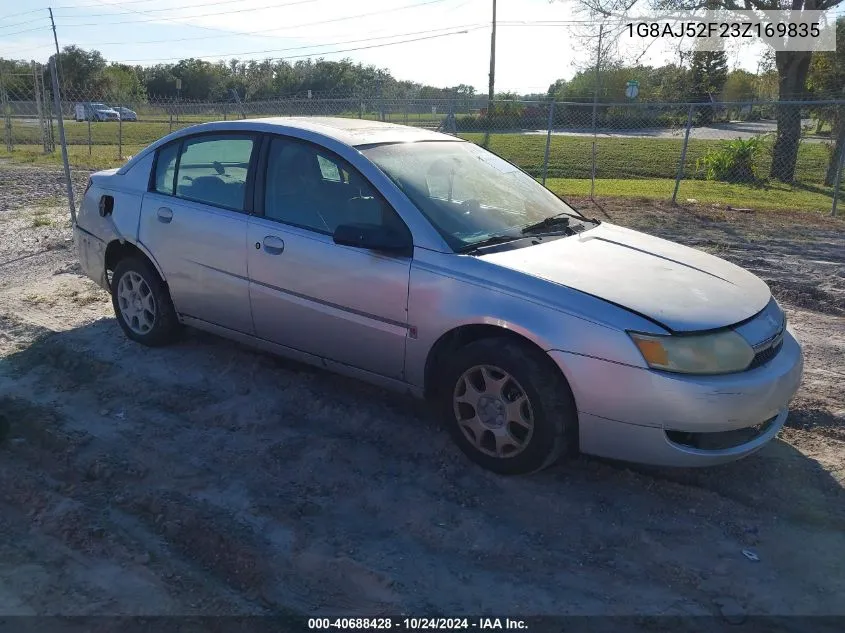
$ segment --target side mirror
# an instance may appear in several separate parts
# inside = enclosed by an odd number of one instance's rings
[[[336,244],[375,251],[400,255],[410,255],[412,251],[412,243],[408,236],[389,229],[380,225],[361,223],[354,224],[344,224],[337,226],[333,235],[333,239]]]
[[[109,195],[104,195],[100,197],[99,206],[99,214],[102,218],[112,214],[114,206],[114,200],[113,196]]]

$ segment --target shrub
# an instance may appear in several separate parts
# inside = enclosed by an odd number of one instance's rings
[[[756,162],[764,147],[764,137],[756,136],[745,140],[739,138],[728,142],[716,149],[711,150],[703,158],[696,160],[696,169],[704,168],[706,180],[716,180],[729,182],[760,183],[757,173]]]

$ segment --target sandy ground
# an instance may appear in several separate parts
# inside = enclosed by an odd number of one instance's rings
[[[815,216],[754,213],[699,207],[676,209],[650,203],[575,203],[596,217],[688,243],[744,265],[770,282],[806,348],[806,375],[785,430],[761,452],[736,464],[704,470],[654,469],[582,457],[531,477],[505,478],[477,469],[460,454],[423,404],[193,331],[172,348],[150,350],[127,341],[115,322],[107,295],[78,273],[65,210],[54,205],[62,187],[56,171],[0,167],[0,413],[11,425],[0,450],[0,614],[75,614],[526,614],[716,615],[724,622],[738,622],[750,615],[845,614],[845,222]],[[757,553],[758,562],[743,556],[745,548]]]

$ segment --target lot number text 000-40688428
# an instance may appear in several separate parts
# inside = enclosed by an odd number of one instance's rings
[[[325,630],[338,629],[375,631],[392,629],[405,630],[523,630],[528,628],[526,622],[520,619],[488,617],[471,618],[459,617],[455,618],[419,617],[376,617],[372,618],[353,617],[349,618],[309,618],[307,627],[311,630]]]

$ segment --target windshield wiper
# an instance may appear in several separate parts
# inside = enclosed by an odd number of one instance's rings
[[[570,220],[569,216],[560,214],[546,218],[546,219],[526,226],[521,229],[522,234],[528,234],[551,228],[559,228],[557,227],[568,229],[569,227]]]
[[[505,235],[493,235],[487,238],[467,245],[461,248],[458,252],[465,253],[471,253],[477,250],[487,247],[520,240],[525,238],[521,236]]]

